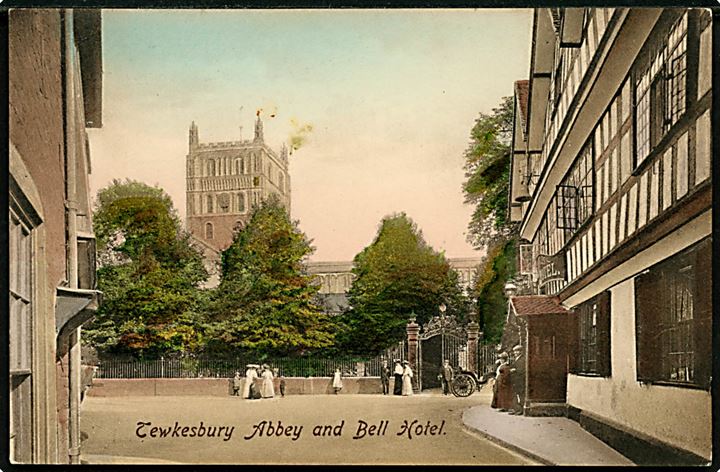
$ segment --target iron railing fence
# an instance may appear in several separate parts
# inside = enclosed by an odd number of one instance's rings
[[[496,344],[483,344],[478,346],[477,353],[477,357],[478,375],[486,375],[495,371],[496,367],[495,363],[498,355]]]
[[[379,376],[385,359],[392,369],[392,359],[405,359],[404,346],[399,346],[387,350],[373,358],[344,357],[330,358],[314,358],[310,357],[292,358],[288,357],[268,358],[261,361],[255,356],[243,355],[232,358],[210,358],[198,357],[164,358],[149,360],[103,359],[99,361],[95,374],[97,378],[231,378],[237,372],[244,376],[247,364],[267,365],[281,375],[288,377],[331,377],[338,368],[344,376]]]

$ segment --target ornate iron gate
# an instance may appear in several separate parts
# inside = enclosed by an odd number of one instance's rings
[[[417,384],[420,390],[441,387],[438,377],[444,360],[448,360],[455,371],[466,370],[468,365],[467,360],[467,333],[464,327],[459,324],[454,316],[435,316],[424,325],[418,339],[418,349]]]

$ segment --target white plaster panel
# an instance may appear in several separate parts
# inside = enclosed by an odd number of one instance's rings
[[[624,184],[624,183],[629,177],[632,170],[632,155],[630,151],[630,132],[628,131],[621,137],[620,150],[620,173],[620,185]]]
[[[699,61],[698,82],[698,96],[701,97],[711,88],[712,78],[712,57],[711,52],[712,34],[711,36],[712,28],[708,27],[700,35]]]
[[[604,181],[604,165],[601,165],[597,170],[597,175],[596,177],[598,181],[597,184],[596,209],[597,211],[604,201],[604,186],[605,188]]]
[[[652,170],[653,171],[649,172],[650,176],[650,194],[649,215],[648,220],[651,220],[658,215],[659,197],[659,188],[660,166],[660,160],[656,160],[652,166]]]
[[[610,208],[609,214],[610,219],[608,227],[609,235],[609,250],[611,250],[615,247],[616,239],[617,212],[617,205],[615,202]]]
[[[610,158],[609,172],[609,195],[613,195],[617,188],[618,172],[617,152],[617,148],[612,151]]]
[[[663,199],[663,210],[670,206],[672,197],[672,148],[669,148],[663,156],[663,193],[662,191]]]
[[[708,178],[710,174],[711,162],[711,129],[710,110],[708,110],[696,121],[696,151],[695,160],[696,164],[695,175],[695,183],[697,184],[702,182]]]
[[[625,238],[625,234],[627,218],[627,196],[626,194],[621,197],[620,203],[620,212],[618,224],[619,224],[618,242],[622,242]]]
[[[637,200],[637,184],[633,184],[629,191],[628,213],[627,226],[627,232],[628,236],[634,232],[636,228],[636,222]]]
[[[602,245],[602,250],[601,254],[604,256],[608,251],[608,212],[606,211],[602,214],[601,223]]]
[[[624,84],[621,93],[621,97],[622,115],[621,122],[624,123],[628,119],[630,115],[631,106],[630,83],[629,78]]]
[[[648,178],[648,170],[641,177],[639,186],[638,203],[638,218],[637,225],[638,229],[645,225],[647,217],[647,200]]]
[[[688,136],[686,132],[677,140],[676,153],[677,157],[676,168],[676,194],[678,200],[687,193],[688,189]]]

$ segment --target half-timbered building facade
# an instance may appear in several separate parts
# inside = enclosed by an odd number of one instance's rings
[[[584,425],[603,431],[611,443],[632,438],[650,438],[660,449],[692,461],[711,457],[711,211],[712,207],[711,160],[712,153],[711,124],[712,27],[710,11],[698,9],[551,8],[534,11],[530,78],[516,84],[516,113],[510,195],[510,217],[520,225],[519,271],[531,298],[519,297],[509,303],[520,319],[539,315],[532,303],[558,306],[570,310],[552,309],[554,329],[533,333],[526,322],[523,339],[530,358],[547,358],[547,363],[557,365],[557,356],[565,357],[561,399]],[[528,388],[527,406],[544,401],[543,393]]]

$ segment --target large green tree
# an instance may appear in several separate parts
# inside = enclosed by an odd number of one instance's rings
[[[98,287],[105,295],[95,320],[85,328],[85,338],[101,352],[130,354],[140,357],[150,357],[177,352],[190,352],[200,349],[202,342],[202,294],[198,287],[207,277],[200,253],[192,246],[190,236],[183,231],[171,199],[162,189],[131,180],[122,181],[114,180],[110,185],[98,192],[93,222],[98,248]]]
[[[508,206],[509,181],[513,116],[513,97],[504,97],[498,107],[488,114],[480,113],[470,133],[470,143],[465,153],[466,180],[463,186],[466,202],[474,205],[474,211],[468,226],[468,240],[473,246],[486,252],[485,258],[480,267],[474,290],[481,328],[487,341],[495,342],[500,340],[507,309],[507,301],[503,291],[505,283],[515,274],[515,254],[517,226],[508,220]]]
[[[210,328],[208,349],[215,353],[250,351],[260,356],[279,355],[302,355],[330,347],[334,338],[334,324],[314,301],[318,288],[311,276],[304,273],[303,260],[314,251],[309,240],[298,228],[297,222],[291,221],[287,211],[276,196],[272,195],[253,210],[247,226],[237,232],[230,247],[222,253],[222,273],[221,282],[214,295],[210,311]]]
[[[419,323],[424,323],[432,316],[438,314],[438,307],[444,303],[448,308],[447,313],[456,315],[461,319],[466,316],[469,308],[458,282],[458,275],[450,266],[443,254],[436,251],[426,243],[415,223],[404,212],[386,217],[382,220],[374,241],[354,258],[353,272],[356,276],[349,292],[349,301],[352,308],[340,318],[341,325],[340,344],[343,349],[355,354],[374,354],[404,338],[406,324],[413,313]]]
[[[468,228],[468,239],[477,249],[485,249],[496,244],[501,244],[511,236],[514,227],[507,218],[509,165],[511,150],[510,145],[513,120],[513,104],[512,97],[504,97],[499,107],[493,109],[490,114],[480,113],[470,133],[470,143],[465,153],[465,163],[466,179],[463,186],[466,202],[475,207]]]

